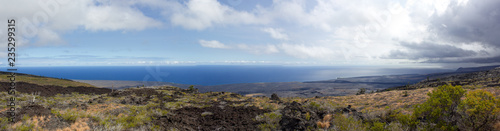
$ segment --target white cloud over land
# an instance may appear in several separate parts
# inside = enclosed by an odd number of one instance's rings
[[[53,46],[69,45],[83,51],[85,45],[106,45],[97,55],[110,55],[105,51],[124,46],[135,47],[138,41],[148,41],[151,47],[163,49],[145,49],[146,55],[166,55],[165,52],[174,52],[179,54],[167,54],[177,56],[177,61],[196,61],[188,58],[198,58],[209,61],[225,61],[209,56],[192,56],[198,54],[181,54],[189,50],[217,50],[229,60],[238,60],[242,57],[258,61],[262,59],[267,60],[272,56],[274,60],[285,58],[290,61],[316,61],[325,63],[362,61],[387,64],[404,63],[499,63],[500,33],[500,2],[496,0],[419,0],[386,0],[374,1],[340,0],[286,0],[260,1],[244,1],[233,3],[221,0],[188,0],[184,1],[172,0],[47,0],[43,1],[29,0],[17,0],[0,3],[0,19],[16,18],[19,22],[19,47],[28,46],[39,52]],[[78,47],[74,44],[85,40],[111,38],[116,35],[116,40],[99,41],[95,43],[81,43]],[[117,33],[130,32],[142,37],[123,39]],[[7,41],[6,32],[0,32],[0,41]],[[6,21],[0,21],[0,30],[6,31]],[[203,48],[192,48],[190,43],[195,43]],[[50,48],[51,52],[57,52],[57,48]],[[66,35],[79,34],[78,38]],[[240,53],[226,55],[221,53]],[[222,49],[237,51],[220,51]]]
[[[143,30],[149,28],[162,26],[162,22],[149,17],[145,16],[141,10],[131,8],[131,5],[119,5],[107,3],[105,1],[83,0],[48,0],[44,1],[22,0],[17,0],[15,1],[11,1],[7,4],[2,3],[0,10],[0,18],[16,18],[19,24],[18,29],[24,38],[27,39],[37,38],[39,40],[37,41],[28,42],[37,45],[47,45],[63,43],[64,39],[61,35],[65,33],[82,27],[89,31],[105,31],[128,30]],[[6,27],[0,27],[2,30]]]

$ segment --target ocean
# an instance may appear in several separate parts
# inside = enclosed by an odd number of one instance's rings
[[[329,80],[339,77],[349,77],[364,76],[385,75],[408,74],[421,74],[454,71],[447,69],[409,68],[394,68],[372,67],[339,67],[317,66],[255,66],[233,65],[201,65],[197,66],[78,66],[56,67],[18,67],[18,73],[22,73],[60,78],[82,80],[114,80],[137,81],[155,81],[170,82],[182,84],[201,85],[214,85],[244,83],[275,82],[291,82],[295,81],[302,82],[306,81]]]

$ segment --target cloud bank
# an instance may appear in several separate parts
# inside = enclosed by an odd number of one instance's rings
[[[208,49],[244,50],[249,53],[259,55],[280,54],[299,59],[312,59],[325,62],[342,62],[357,61],[394,62],[449,63],[496,63],[500,62],[498,50],[500,46],[500,7],[500,0],[476,0],[472,1],[464,0],[416,0],[396,1],[390,0],[357,2],[350,0],[317,0],[313,1],[305,0],[274,0],[268,5],[253,5],[248,9],[238,8],[238,5],[246,4],[245,1],[228,4],[215,0],[190,0],[186,1],[164,0],[55,0],[40,1],[30,0],[9,1],[9,6],[3,3],[0,12],[0,18],[6,19],[14,17],[21,23],[20,31],[24,36],[19,40],[26,45],[46,46],[65,44],[64,34],[77,30],[82,30],[90,32],[129,31],[139,31],[151,29],[180,29],[188,31],[202,32],[214,30],[228,31],[241,29],[249,35],[264,36],[271,39],[264,42],[247,42],[248,39],[233,40],[225,44],[218,41],[228,41],[221,37],[207,38],[194,38],[199,45]],[[0,40],[5,40],[6,36],[3,31],[0,35]],[[0,26],[0,30],[6,30],[6,26]],[[158,16],[147,15],[152,12]]]

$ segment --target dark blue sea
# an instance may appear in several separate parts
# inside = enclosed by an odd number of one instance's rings
[[[384,75],[407,74],[421,74],[453,71],[448,69],[409,68],[395,68],[373,67],[338,67],[316,66],[249,66],[233,65],[229,66],[219,65],[202,65],[198,66],[92,66],[80,67],[76,66],[60,67],[18,67],[18,73],[24,73],[59,78],[83,80],[115,80],[138,81],[157,81],[178,83],[182,84],[203,85],[215,85],[241,83],[274,82],[289,82],[296,81],[300,82],[307,81],[326,80],[335,79],[338,77],[348,77],[363,76]]]

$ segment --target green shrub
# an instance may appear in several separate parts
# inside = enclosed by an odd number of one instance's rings
[[[387,130],[383,127],[385,127],[385,123],[379,122],[374,122],[372,127],[369,129],[372,131],[385,131]]]
[[[282,115],[278,112],[272,112],[268,113],[264,113],[263,115],[260,115],[256,116],[256,120],[259,121],[263,121],[266,123],[261,124],[258,126],[260,130],[277,130],[279,127],[279,122],[281,119]]]
[[[358,120],[352,117],[347,117],[341,114],[336,114],[334,117],[333,122],[333,126],[334,130],[347,131],[361,131],[366,130],[365,126],[362,122],[361,120]]]
[[[462,114],[462,118],[460,122],[460,125],[467,130],[492,130],[491,125],[497,120],[497,116],[500,111],[500,101],[495,98],[492,94],[486,91],[482,90],[476,90],[468,93],[465,99],[461,102],[459,106],[460,114]]]
[[[123,117],[117,118],[117,123],[119,123],[124,126],[125,129],[133,127],[137,127],[143,125],[143,123],[148,123],[153,120],[151,118],[151,117],[148,113],[149,111],[144,109],[140,107],[136,107],[132,106],[129,111],[128,115]]]
[[[64,113],[60,113],[58,110],[52,109],[51,108],[51,113],[65,120],[70,123],[72,123],[76,121],[76,119],[80,117],[79,114],[80,113],[74,110],[71,110]]]
[[[15,129],[17,130],[15,131],[32,131],[34,127],[34,124],[28,124],[30,125],[23,124]]]
[[[22,121],[26,121],[30,119],[30,116],[26,115],[23,115],[22,119],[20,120]]]
[[[308,111],[305,115],[306,120],[310,120],[311,116],[309,112]]]
[[[356,95],[365,94],[366,90],[366,88],[360,88],[358,92],[357,91]]]
[[[62,118],[70,123],[71,123],[75,122],[78,117],[77,113],[73,112],[71,112],[62,114],[61,115]]]
[[[401,126],[406,128],[409,129],[416,129],[416,128],[419,123],[414,115],[400,113],[399,112],[396,116],[397,121],[401,124]]]
[[[154,125],[150,127],[150,130],[155,131],[161,131],[161,127],[158,125]]]
[[[9,122],[7,117],[0,117],[0,129],[2,130],[6,130],[8,126],[6,126],[10,123]]]
[[[323,111],[326,109],[322,107],[322,104],[320,104],[314,101],[310,101],[312,102],[308,102],[310,103],[302,106],[308,108],[309,108],[316,111]]]
[[[456,130],[457,119],[458,115],[456,111],[457,106],[460,104],[460,100],[466,91],[460,86],[443,85],[436,88],[435,90],[428,94],[429,97],[427,101],[422,104],[416,106],[414,113],[415,117],[422,117],[428,120],[428,122],[437,124],[429,127],[433,130],[439,129],[446,130]]]

